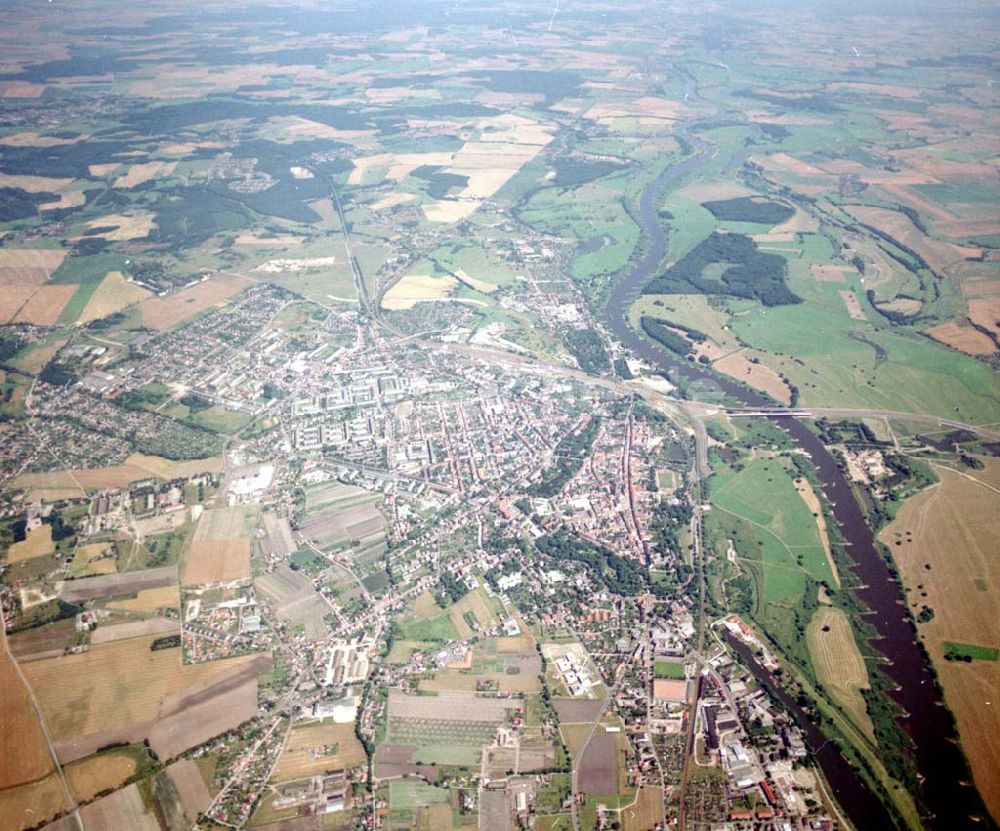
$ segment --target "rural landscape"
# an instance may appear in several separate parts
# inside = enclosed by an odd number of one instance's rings
[[[1000,822],[1000,11],[977,0],[771,1],[381,0],[9,1],[0,43],[0,831],[605,831],[987,831]]]

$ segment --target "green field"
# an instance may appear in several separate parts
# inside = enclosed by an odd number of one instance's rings
[[[407,781],[394,781],[389,783],[389,800],[391,809],[411,809],[418,806],[449,802],[449,789],[434,787],[420,780],[409,780]]]
[[[955,660],[978,660],[994,662],[1000,657],[1000,649],[992,647],[961,643],[948,641],[944,641],[942,645],[946,659]]]

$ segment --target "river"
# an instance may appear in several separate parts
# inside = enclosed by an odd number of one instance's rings
[[[899,721],[914,743],[913,755],[924,784],[917,799],[931,816],[926,827],[951,831],[963,828],[996,829],[993,820],[972,821],[970,812],[989,817],[971,780],[950,712],[944,707],[942,693],[916,640],[913,626],[903,604],[901,590],[875,545],[873,534],[841,471],[824,445],[803,423],[787,417],[776,420],[798,446],[812,458],[861,586],[856,595],[871,611],[865,618],[879,633],[868,647],[886,657],[886,674],[899,686],[893,695],[905,714]],[[641,194],[637,218],[647,245],[644,255],[613,288],[602,316],[619,341],[646,362],[664,372],[701,380],[720,389],[725,395],[751,407],[774,405],[771,401],[738,384],[680,359],[637,334],[627,323],[627,308],[649,280],[660,272],[667,250],[667,234],[655,208],[660,195],[698,170],[716,152],[714,147],[682,126],[678,132],[692,149],[692,153],[663,171]],[[816,747],[821,734],[814,727],[807,732],[819,763],[836,797],[859,831],[875,831],[893,827],[888,815],[862,780],[831,745]],[[808,724],[810,719],[789,699],[784,702],[800,722]],[[759,665],[754,672],[767,673]]]

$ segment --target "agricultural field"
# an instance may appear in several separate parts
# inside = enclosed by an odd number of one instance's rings
[[[521,706],[517,700],[476,697],[474,693],[458,692],[441,692],[434,695],[408,695],[397,689],[390,689],[388,698],[387,731],[384,746],[380,748],[380,754],[392,754],[398,748],[406,748],[406,757],[396,761],[423,764],[442,764],[472,767],[478,764],[483,746],[491,743],[498,727],[507,723],[510,712],[519,710]]]
[[[182,585],[195,586],[210,583],[224,583],[248,579],[250,575],[251,530],[256,521],[256,510],[240,506],[227,508],[210,509],[203,512],[185,556],[182,572]]]
[[[50,735],[62,760],[67,761],[82,757],[113,741],[136,741],[146,736],[160,718],[169,711],[170,702],[201,683],[231,675],[255,659],[253,655],[204,664],[183,666],[180,648],[151,649],[156,636],[147,636],[98,646],[83,654],[33,661],[24,665],[23,672],[35,693]],[[71,688],[58,682],[69,671],[79,681]]]
[[[965,473],[937,465],[934,470],[941,481],[906,501],[894,519],[879,535],[899,568],[908,604],[915,616],[925,607],[933,609],[933,619],[917,624],[920,637],[930,654],[962,737],[969,737],[965,746],[978,787],[989,805],[999,805],[1000,795],[994,786],[1000,773],[1000,745],[996,738],[998,730],[994,708],[982,706],[983,696],[1000,684],[1000,664],[994,659],[1000,644],[1000,605],[995,594],[1000,578],[993,553],[1000,544],[1000,532],[997,527],[995,490],[1000,484],[1000,462],[987,458],[984,469]]]
[[[89,801],[100,792],[116,788],[140,771],[141,767],[148,763],[148,755],[144,748],[134,747],[102,752],[90,757],[73,762],[65,767],[65,773],[75,799],[79,801]]]
[[[353,723],[336,723],[327,721],[296,724],[293,728],[273,774],[273,780],[279,782],[303,778],[335,770],[354,767],[367,761],[364,749],[358,741]]]
[[[874,743],[874,731],[861,690],[869,688],[868,671],[859,649],[847,615],[841,610],[834,607],[822,606],[815,613],[807,628],[806,637],[810,655],[817,679],[829,693],[836,704],[841,707],[855,725]]]
[[[19,786],[42,781],[54,768],[53,761],[47,748],[41,725],[22,676],[8,649],[6,637],[3,637],[0,670],[5,702],[0,717],[2,721],[3,765],[0,765],[0,800],[4,799],[4,793]]]
[[[385,519],[378,509],[379,496],[358,487],[332,482],[316,484],[307,488],[304,513],[299,521],[299,530],[321,548],[325,549],[352,546],[359,557],[372,548],[378,547],[384,539]]]

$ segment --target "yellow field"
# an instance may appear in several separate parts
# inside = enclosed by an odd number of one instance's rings
[[[96,543],[92,544],[79,546],[76,550],[69,572],[70,577],[80,577],[93,575],[117,573],[115,558],[110,558],[99,559],[108,548],[107,543]]]
[[[97,228],[113,228],[92,236],[113,241],[125,241],[146,238],[155,225],[153,213],[145,211],[137,211],[131,214],[113,214],[100,217],[89,222],[88,227],[92,229]]]
[[[28,533],[25,540],[11,545],[7,553],[7,562],[11,564],[53,553],[55,549],[51,533],[51,525],[43,524]]]
[[[204,473],[220,472],[222,468],[222,457],[216,457],[178,462],[157,457],[135,453],[128,457],[123,464],[109,467],[47,473],[25,473],[15,478],[9,486],[13,489],[23,488],[41,494],[52,492],[82,496],[84,489],[97,490],[111,488],[123,488],[135,481],[151,477],[166,479],[189,477]]]
[[[126,752],[108,752],[72,763],[65,768],[65,773],[74,797],[80,801],[87,801],[103,790],[117,787],[137,771],[137,763],[134,755]]]
[[[79,322],[86,323],[118,312],[134,303],[139,302],[151,296],[151,292],[139,286],[127,281],[121,272],[110,272],[100,284],[79,317]]]
[[[462,201],[438,200],[421,206],[425,216],[429,221],[445,223],[453,223],[463,220],[475,212],[479,206],[479,201],[471,200]]]
[[[285,781],[320,774],[326,771],[352,767],[364,763],[366,756],[364,750],[356,736],[353,723],[337,723],[327,721],[298,725],[292,729],[288,742],[280,757],[273,776],[274,781]]]
[[[192,542],[185,558],[182,582],[184,586],[196,586],[211,583],[228,582],[250,579],[250,558],[251,542],[248,538],[223,540],[196,540]]]
[[[223,305],[229,298],[243,290],[252,283],[249,279],[238,277],[216,277],[164,298],[154,297],[144,301],[139,305],[143,324],[151,328],[161,330],[169,329],[194,316],[208,309]]]
[[[465,621],[463,615],[467,612],[472,612],[483,628],[488,628],[497,622],[495,614],[483,595],[481,589],[476,589],[465,596],[449,608],[449,616],[462,640],[473,636],[473,631]]]
[[[218,473],[223,471],[223,458],[219,456],[183,461],[177,461],[138,453],[134,453],[125,460],[126,464],[134,465],[144,469],[156,477],[167,480],[194,476],[204,473]]]
[[[514,675],[503,673],[491,673],[473,674],[457,670],[438,670],[432,678],[421,679],[418,684],[419,690],[434,691],[455,691],[476,692],[478,682],[490,680],[497,682],[500,693],[536,693],[541,691],[541,679],[536,675],[522,673]]]
[[[3,819],[3,827],[12,831],[34,827],[39,823],[51,818],[68,807],[64,790],[57,774],[54,773],[44,779],[25,785],[0,791],[0,815]]]
[[[0,283],[13,283],[40,284],[44,282],[59,268],[68,253],[62,249],[38,249],[0,248]]]
[[[409,309],[420,302],[439,300],[446,298],[460,283],[454,278],[449,276],[433,277],[426,275],[406,275],[386,292],[381,303],[382,307],[389,310],[398,310]]]
[[[204,664],[182,666],[180,649],[151,650],[150,645],[155,635],[99,645],[84,653],[29,662],[22,669],[34,691],[53,741],[154,721],[165,697],[254,659],[251,655]],[[74,678],[73,685],[64,683],[66,678]]]
[[[228,508],[209,510],[202,514],[192,542],[185,557],[182,584],[188,586],[248,579],[250,575],[250,557],[251,543],[247,526],[250,513],[242,505]]]
[[[370,204],[370,208],[377,211],[391,208],[406,203],[415,199],[415,195],[410,193],[396,192],[386,196],[379,200]]]
[[[134,165],[122,176],[115,181],[114,187],[127,189],[132,188],[158,177],[165,177],[171,175],[178,162],[151,161]]]
[[[469,275],[463,269],[457,269],[454,274],[459,280],[473,289],[485,293],[491,293],[496,291],[498,287],[496,284],[475,278]]]
[[[655,786],[643,786],[638,789],[635,801],[632,806],[622,809],[619,815],[625,831],[647,831],[660,826],[664,823],[663,796],[659,788]]]
[[[110,609],[143,613],[152,613],[162,607],[179,607],[180,598],[179,587],[175,585],[142,590],[133,598],[109,602],[106,607]]]
[[[39,781],[48,775],[54,767],[37,714],[17,667],[7,648],[7,638],[0,633],[0,697],[3,705],[0,709],[0,789],[4,789]],[[0,817],[9,816],[0,809]],[[5,791],[0,790],[0,797]]]
[[[1000,647],[1000,562],[995,553],[1000,550],[1000,525],[996,520],[997,491],[1000,487],[1000,460],[985,459],[986,469],[961,473],[935,465],[941,484],[925,490],[905,503],[894,521],[881,532],[880,539],[888,545],[899,568],[910,606],[915,613],[924,604],[934,609],[934,619],[917,627],[939,675],[948,705],[953,712],[977,786],[993,815],[1000,815],[1000,706],[983,706],[1000,688],[1000,662],[976,661],[969,663],[944,661],[944,640]]]
[[[16,312],[10,322],[17,323],[27,323],[42,326],[51,326],[57,321],[63,309],[78,288],[77,284],[62,284],[60,285],[45,285],[38,287]]]
[[[43,210],[59,208],[80,207],[86,202],[83,192],[70,190],[76,180],[69,178],[59,178],[25,175],[15,175],[0,173],[0,188],[16,188],[32,193],[54,193],[59,195],[60,200],[45,203],[39,206]]]
[[[823,606],[816,611],[807,629],[807,642],[811,658],[819,681],[829,693],[834,702],[846,713],[851,720],[871,741],[875,741],[873,725],[868,715],[864,699],[859,691],[870,686],[866,667],[853,636],[846,614],[840,609],[830,606]]]
[[[809,510],[815,517],[820,540],[823,546],[825,554],[831,570],[835,587],[840,588],[840,579],[838,570],[832,554],[825,518],[820,501],[811,484],[808,480],[803,478],[796,480],[795,485],[798,492]]]
[[[67,342],[66,338],[59,338],[48,343],[42,342],[19,357],[17,361],[17,366],[32,374],[38,374],[44,367]]]
[[[429,592],[425,591],[414,600],[413,607],[414,613],[426,619],[431,619],[444,611],[435,601],[433,595]]]

